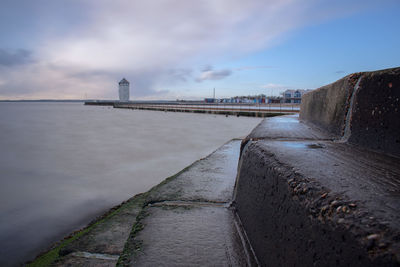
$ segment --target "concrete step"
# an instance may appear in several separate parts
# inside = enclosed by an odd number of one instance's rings
[[[224,145],[208,157],[197,162],[177,176],[169,180],[150,191],[147,200],[148,205],[143,209],[127,243],[123,254],[118,265],[125,266],[131,265],[136,266],[244,266],[255,265],[255,261],[239,222],[235,219],[235,215],[229,207],[231,200],[236,177],[236,172],[241,140],[234,140]]]
[[[398,266],[400,261],[400,159],[356,146],[331,140],[319,130],[299,122],[295,116],[267,119],[243,142],[237,185],[235,192],[235,207],[261,266]]]
[[[48,256],[58,259],[51,266],[102,266],[129,265],[133,263],[146,266],[171,265],[236,265],[246,266],[254,263],[251,250],[241,229],[240,223],[234,219],[235,215],[230,208],[236,176],[241,140],[232,140],[224,145],[207,157],[196,162],[179,173],[167,179],[147,192],[136,196],[123,203],[86,228],[66,240],[65,244],[60,245],[58,255],[53,257],[51,251],[39,257],[34,266],[40,266],[41,262],[49,262]]]

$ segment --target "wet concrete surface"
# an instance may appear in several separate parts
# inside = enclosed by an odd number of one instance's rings
[[[119,262],[120,266],[254,266],[256,262],[239,221],[235,220],[235,215],[230,208],[236,175],[241,140],[233,140],[220,148],[208,157],[197,162],[174,178],[151,190],[147,199],[149,203],[138,217],[138,221],[134,226]]]
[[[141,206],[134,205],[125,207],[111,219],[103,222],[97,225],[88,233],[84,235],[67,246],[62,251],[62,253],[67,253],[79,251],[114,255],[118,255],[122,252],[126,240],[137,215],[141,209]]]
[[[241,266],[257,265],[240,222],[230,207],[236,177],[241,139],[230,141],[205,158],[197,161],[177,174],[168,178],[161,183],[145,193],[137,195],[109,212],[105,219],[96,221],[90,226],[88,231],[60,249],[59,256],[52,266],[126,266],[130,265],[141,266]]]
[[[227,202],[231,201],[235,180],[241,140],[234,140],[227,143],[206,158],[197,162],[187,170],[174,179],[162,185],[158,189],[151,192],[147,202],[158,202],[167,200],[194,201],[221,202]]]
[[[393,227],[400,231],[400,179],[400,160],[396,158],[373,152],[353,146],[349,146],[345,144],[322,141],[315,142],[293,141],[258,141],[256,145],[262,150],[266,150],[275,155],[277,161],[288,165],[292,167],[293,171],[301,173],[304,177],[309,177],[328,188],[330,192],[340,194],[356,202],[360,202],[366,208],[375,216],[384,220]]]
[[[229,210],[225,208],[209,206],[174,206],[152,207],[147,208],[148,216],[143,220],[144,228],[136,237],[139,240],[143,240],[142,249],[135,258],[132,264],[134,266],[246,266],[246,255],[243,248],[239,234],[234,224],[233,213]]]
[[[75,266],[97,267],[113,267],[117,264],[117,259],[109,260],[111,259],[99,259],[93,258],[83,257],[72,255],[68,255],[61,260],[52,266],[76,267]]]
[[[299,115],[295,114],[291,115],[275,117],[264,120],[251,132],[247,138],[256,139],[261,139],[265,138],[270,139],[303,139],[329,140],[333,138],[333,136],[326,132],[322,131],[315,127],[312,127],[308,125],[303,123],[298,119]]]
[[[247,143],[242,148],[237,185],[235,189],[234,205],[261,266],[400,266],[400,246],[399,241],[400,232],[400,159],[349,144],[324,139],[304,138],[294,138],[291,132],[285,134],[284,130],[287,129],[288,117],[265,119],[262,124],[264,128],[284,129],[276,139],[270,138],[268,130],[256,132],[258,138],[247,138]],[[302,132],[303,125],[299,122],[296,127]]]
[[[341,137],[350,143],[370,149],[376,150],[399,157],[400,151],[400,67],[368,72],[361,72],[351,74],[335,82],[317,89],[304,95],[301,105],[300,119],[318,126],[340,138]]]
[[[143,195],[137,195],[115,208],[115,213],[104,220],[94,224],[89,231],[62,248],[59,253],[61,257],[52,265],[57,266],[115,266],[124,248],[126,241],[139,213],[142,209],[143,204],[145,200]],[[113,213],[112,209],[110,212]]]
[[[351,126],[351,135],[348,142],[368,148],[374,149],[400,157],[400,68],[394,68],[385,70],[372,72],[363,74],[361,79],[359,88],[354,98],[354,104],[352,109]]]

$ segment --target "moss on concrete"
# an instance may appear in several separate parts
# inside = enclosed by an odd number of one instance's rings
[[[176,174],[167,178],[159,184],[155,186],[145,193],[139,194],[124,202],[112,208],[100,217],[91,222],[84,228],[73,233],[65,238],[61,241],[53,245],[52,248],[36,257],[33,261],[27,263],[27,267],[43,267],[50,266],[62,258],[67,252],[62,251],[74,241],[91,232],[96,227],[112,218],[123,210],[135,206],[145,207],[149,204],[151,204],[150,193],[159,190],[164,185],[171,181],[191,167],[198,161],[196,161]],[[141,220],[145,214],[143,208],[136,218],[136,222],[133,226],[129,239],[142,229]],[[136,242],[134,251],[140,250],[140,244]],[[122,254],[123,255],[127,248],[125,248]]]
[[[41,267],[50,266],[58,260],[63,256],[60,252],[74,241],[88,233],[93,229],[103,223],[111,219],[123,210],[131,207],[135,205],[143,206],[145,200],[146,194],[138,194],[130,199],[112,208],[102,216],[89,223],[89,225],[84,228],[73,233],[54,245],[51,249],[39,255],[36,259],[31,262],[27,262],[27,266],[32,267]]]

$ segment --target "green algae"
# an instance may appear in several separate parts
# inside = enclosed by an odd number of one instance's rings
[[[149,214],[146,208],[149,204],[150,205],[155,202],[159,202],[158,200],[156,201],[151,198],[151,195],[158,191],[165,185],[173,180],[189,169],[200,160],[193,163],[174,175],[167,178],[157,185],[151,188],[150,190],[143,194],[143,196],[146,200],[143,203],[142,209],[137,216],[135,224],[133,226],[123,250],[118,261],[116,266],[129,266],[131,259],[137,255],[142,251],[143,245],[143,240],[137,240],[136,237],[139,232],[143,230],[145,226],[143,223],[143,219],[149,215]]]
[[[153,187],[147,192],[136,195],[130,199],[112,208],[102,216],[88,224],[86,227],[73,233],[56,244],[49,250],[36,257],[32,262],[28,262],[25,266],[32,267],[45,267],[50,266],[62,258],[62,250],[74,241],[84,235],[89,233],[93,228],[110,219],[124,209],[134,206],[139,206],[143,208],[136,217],[136,222],[133,226],[128,241],[130,240],[131,236],[134,238],[138,232],[142,230],[144,226],[141,224],[141,220],[144,218],[145,214],[144,208],[151,203],[150,194],[159,190],[161,187],[174,179],[194,165],[198,160],[177,173],[167,178],[157,185]],[[121,262],[125,261],[123,255],[130,255],[126,249],[131,249],[127,241],[121,257]],[[140,251],[142,246],[141,241],[135,241],[134,250],[132,251]],[[118,263],[120,263],[119,259]]]
[[[58,243],[54,245],[51,249],[46,252],[41,254],[35,259],[31,262],[26,263],[28,267],[43,267],[50,266],[57,261],[63,256],[61,252],[63,248],[64,248],[75,240],[88,233],[95,227],[106,221],[110,219],[116,215],[123,210],[129,208],[133,206],[138,205],[142,206],[145,201],[144,194],[138,194],[130,199],[112,208],[102,216],[92,222],[86,227],[73,233]]]
[[[130,234],[125,244],[124,249],[120,256],[116,266],[128,266],[132,257],[132,256],[136,255],[142,251],[143,241],[141,240],[137,240],[136,237],[138,233],[144,229],[144,225],[142,222],[143,219],[148,216],[148,213],[144,207],[138,215],[137,215],[135,224],[133,226]]]

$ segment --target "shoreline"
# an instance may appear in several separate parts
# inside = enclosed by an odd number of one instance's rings
[[[149,204],[148,196],[153,192],[174,179],[192,167],[192,166],[208,157],[221,148],[218,148],[204,158],[201,158],[197,160],[175,174],[166,178],[158,184],[149,189],[148,191],[137,194],[115,206],[111,208],[101,215],[95,218],[84,227],[69,234],[60,240],[52,244],[48,248],[41,252],[32,260],[25,262],[26,266],[33,267],[51,266],[54,264],[64,256],[65,252],[62,250],[75,240],[93,230],[94,227],[111,220],[125,209],[135,208],[139,210],[137,216],[135,216],[135,221],[140,223],[141,213],[144,208]],[[226,143],[237,140],[243,140],[239,138],[234,138]],[[132,229],[134,233],[136,223],[134,223]]]
[[[91,221],[112,207],[137,194],[145,191],[198,159],[206,156],[229,139],[246,135],[260,122],[262,118],[212,116],[199,114],[120,110],[101,107],[91,107],[78,104],[15,103],[6,105],[2,116],[6,126],[2,139],[5,144],[2,163],[9,175],[5,177],[22,177],[8,182],[4,178],[3,197],[7,202],[2,210],[6,212],[3,221],[7,228],[3,232],[3,256],[1,261],[3,265],[20,264],[35,257],[39,252],[73,232],[85,226]],[[19,196],[6,189],[11,186],[25,190],[30,194],[23,193]],[[35,177],[25,176],[20,172],[25,169],[34,171]],[[10,135],[6,133],[16,129],[26,129],[30,131],[17,131]],[[51,181],[42,193],[42,184],[47,181]],[[13,207],[19,208],[18,212],[10,213]],[[24,210],[24,203],[29,203],[29,209]],[[24,184],[17,183],[23,179],[27,179]],[[19,156],[21,161],[12,161]]]

